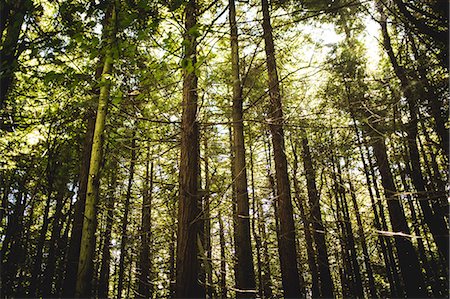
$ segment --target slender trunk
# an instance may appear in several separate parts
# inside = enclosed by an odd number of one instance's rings
[[[434,120],[433,125],[436,132],[440,139],[440,146],[443,151],[446,155],[448,161],[449,151],[449,130],[445,126],[445,120],[448,119],[448,111],[443,111],[442,107],[442,103],[439,98],[434,87],[428,81],[426,68],[424,66],[424,62],[420,59],[418,51],[413,37],[409,31],[408,34],[408,40],[410,41],[411,47],[413,51],[415,59],[418,63],[417,65],[418,69],[418,74],[420,81],[420,95],[422,99],[428,99],[427,103],[432,115]],[[444,117],[441,115],[444,113]]]
[[[100,273],[98,285],[98,296],[101,298],[108,298],[109,296],[110,262],[111,264],[111,239],[112,231],[114,220],[114,208],[116,199],[115,196],[115,191],[117,180],[117,174],[115,169],[117,168],[117,163],[112,162],[110,177],[109,191],[107,195],[107,206],[106,225],[104,235],[104,240],[102,250],[102,257],[100,269]]]
[[[312,222],[313,230],[313,235],[316,246],[317,254],[318,272],[320,284],[320,297],[333,297],[334,288],[329,266],[327,247],[325,237],[325,229],[323,225],[322,217],[320,207],[320,201],[317,190],[315,179],[316,175],[314,169],[307,137],[304,135],[301,140],[302,144],[302,155],[307,183],[307,187],[310,210],[310,221]]]
[[[60,239],[61,227],[62,210],[65,204],[67,199],[65,195],[65,190],[63,189],[58,192],[59,193],[56,198],[56,207],[55,212],[53,216],[52,231],[51,235],[49,251],[45,270],[44,274],[43,285],[43,297],[49,297],[55,295],[55,290],[53,287],[53,281],[57,259],[57,253],[63,248],[59,248],[57,241]],[[64,184],[59,188],[65,188],[65,184]]]
[[[76,282],[76,278],[78,270],[78,265],[81,242],[81,235],[83,226],[84,210],[86,199],[86,195],[89,169],[95,123],[95,115],[91,110],[87,114],[87,121],[86,132],[84,140],[81,166],[79,180],[79,186],[78,197],[74,207],[74,213],[70,241],[69,240],[68,254],[66,264],[66,272],[64,280],[62,296],[64,298],[73,298],[75,294]]]
[[[48,140],[47,143],[48,157],[46,170],[47,186],[47,193],[43,216],[43,221],[38,240],[35,259],[34,260],[33,270],[31,274],[31,282],[29,290],[29,295],[39,297],[41,289],[42,277],[41,278],[43,256],[43,252],[45,244],[48,228],[50,221],[49,214],[51,205],[51,201],[54,187],[55,174],[54,155],[55,148],[50,144],[50,140]],[[48,139],[50,139],[51,127],[50,126],[48,134]]]
[[[362,162],[366,180],[367,187],[369,194],[372,209],[374,216],[374,226],[376,230],[380,231],[382,230],[378,212],[372,188],[372,181],[370,177],[369,168],[366,159],[364,155],[362,143],[360,137],[360,135],[353,112],[351,112],[354,127],[360,156]],[[390,287],[391,297],[398,297],[396,290],[394,281],[392,273],[392,267],[386,248],[385,240],[382,235],[378,235],[378,239],[381,249],[383,257],[385,264],[387,275]],[[372,291],[372,284],[369,279],[369,288],[370,296],[376,298],[376,291],[374,288]],[[379,198],[377,196],[377,201]],[[375,293],[372,292],[375,290]],[[372,278],[373,280],[373,273]]]
[[[105,26],[107,41],[105,59],[102,74],[100,91],[92,147],[84,213],[84,218],[82,231],[76,287],[75,297],[89,297],[91,293],[94,263],[95,241],[97,203],[97,199],[99,191],[100,177],[100,169],[102,158],[102,148],[105,124],[111,84],[110,77],[113,65],[114,49],[116,46],[115,39],[117,31],[116,16],[116,5],[114,3],[110,5],[106,14],[108,17],[105,22]]]
[[[120,257],[119,261],[118,284],[118,290],[117,297],[118,299],[122,298],[122,293],[124,280],[125,268],[125,260],[127,257],[128,229],[128,223],[129,221],[128,216],[130,208],[130,202],[132,194],[132,187],[134,174],[134,170],[136,161],[136,149],[137,151],[136,142],[135,131],[133,131],[131,146],[131,155],[129,175],[124,207],[124,212],[122,220],[121,234]]]
[[[151,216],[152,206],[153,176],[153,170],[154,164],[150,160],[150,150],[148,145],[147,150],[146,166],[144,186],[142,209],[141,232],[141,248],[139,262],[140,260],[138,280],[138,293],[136,294],[136,298],[151,298],[153,293],[152,274],[152,264],[151,247],[152,237],[151,224],[152,220]]]
[[[225,250],[226,246],[225,242],[224,227],[221,212],[220,214],[220,210],[218,216],[219,223],[219,227],[220,247],[220,280],[219,278],[220,284],[220,298],[227,298],[226,276],[226,259]]]
[[[353,230],[348,207],[345,185],[343,179],[341,167],[339,161],[337,161],[337,166],[339,183],[341,194],[342,200],[342,204],[344,220],[344,224],[346,232],[346,242],[347,240],[351,259],[352,274],[354,286],[354,290],[353,295],[360,298],[364,296],[361,273],[357,257],[357,250],[354,237]]]
[[[262,247],[261,236],[258,228],[257,232],[257,227],[259,228],[262,220],[259,216],[259,206],[256,205],[254,173],[253,150],[250,145],[250,164],[251,182],[252,200],[252,204],[253,216],[251,219],[251,226],[252,232],[255,242],[257,258],[257,263],[258,291],[259,297],[263,298],[263,287],[262,260],[261,251]],[[252,139],[250,135],[250,140]],[[258,220],[258,223],[255,221]]]
[[[393,178],[389,165],[389,160],[387,154],[387,150],[384,142],[384,138],[380,136],[370,138],[381,177],[385,197],[387,201],[391,225],[395,233],[410,235],[410,231],[404,214],[400,204]],[[407,297],[425,297],[426,293],[423,286],[423,279],[419,262],[415,251],[411,241],[408,237],[396,234],[394,237],[398,255],[400,268],[406,290]]]
[[[350,176],[349,176],[348,180],[351,194],[351,199],[357,222],[359,242],[360,242],[362,249],[367,279],[369,291],[370,298],[376,298],[377,296],[375,286],[375,281],[374,279],[372,265],[370,261],[369,253],[367,245],[364,231],[361,216],[359,210],[359,208],[356,197],[356,192],[354,189]]]
[[[394,253],[394,249],[392,245],[390,236],[380,234],[380,238],[382,238],[386,244],[388,265],[390,266],[390,272],[392,279],[391,287],[391,291],[396,294],[395,296],[397,297],[404,293],[399,274],[399,270],[397,265],[397,261]],[[369,150],[366,144],[365,144],[369,166],[370,174],[372,178],[375,194],[377,201],[375,208],[378,207],[379,213],[379,218],[381,221],[381,230],[385,231],[389,230],[387,226],[385,213],[384,212],[384,207],[383,203],[381,199],[381,194],[378,185],[376,177],[374,168],[374,164],[370,155]]]
[[[206,275],[206,294],[209,298],[213,298],[215,295],[213,280],[212,254],[211,233],[211,219],[210,206],[211,202],[210,195],[210,180],[208,150],[208,139],[205,135],[204,142],[204,165],[205,171],[204,175],[205,179],[205,189],[204,187],[205,194],[203,198],[204,204],[204,240],[206,255],[205,265]]]
[[[251,242],[250,227],[249,204],[246,167],[244,138],[243,115],[242,106],[243,106],[239,64],[238,31],[236,23],[236,9],[234,0],[229,0],[229,19],[231,30],[231,46],[232,68],[233,92],[232,120],[233,122],[233,144],[232,148],[234,152],[234,165],[233,169],[236,194],[236,214],[235,227],[236,233],[235,242],[236,264],[235,274],[236,278],[236,296],[248,298],[256,295],[255,289],[256,287],[252,251]]]
[[[23,248],[21,236],[23,228],[23,220],[25,208],[26,194],[21,190],[19,190],[17,196],[15,196],[16,200],[14,209],[10,215],[8,215],[8,223],[5,235],[5,239],[2,243],[1,262],[1,278],[2,296],[11,297],[17,295],[21,288],[17,283],[16,277],[19,269],[19,261],[24,252],[23,253]]]
[[[282,278],[282,283],[285,297],[303,297],[301,290],[297,262],[295,236],[295,230],[287,165],[284,141],[283,123],[282,104],[278,78],[272,29],[270,21],[269,8],[268,0],[262,0],[263,24],[266,58],[269,82],[270,109],[269,118],[269,126],[271,131],[274,154],[276,179],[277,183],[277,193],[278,211],[277,216],[280,222],[280,230],[278,246]]]
[[[425,221],[429,227],[438,248],[447,261],[449,252],[448,235],[448,228],[442,216],[433,213],[428,201],[429,199],[426,195],[426,191],[425,184],[420,164],[420,157],[416,141],[417,135],[417,112],[418,110],[416,98],[414,96],[412,88],[407,77],[406,70],[398,63],[392,48],[390,37],[388,33],[386,17],[383,8],[379,3],[378,8],[381,18],[380,24],[382,29],[383,43],[395,73],[400,81],[402,91],[408,103],[410,121],[407,127],[407,139],[409,151],[410,161],[412,168],[412,182],[417,192],[420,205],[424,215]]]
[[[292,174],[294,188],[295,192],[295,197],[297,201],[303,225],[305,236],[308,263],[309,269],[311,273],[312,283],[312,298],[316,298],[320,297],[320,281],[318,269],[316,261],[316,254],[314,249],[313,238],[311,232],[311,222],[306,215],[304,205],[306,205],[300,195],[301,193],[297,178],[298,164],[298,158],[296,149],[293,144],[293,155],[294,159],[293,163],[293,176]],[[305,160],[305,157],[302,158]]]

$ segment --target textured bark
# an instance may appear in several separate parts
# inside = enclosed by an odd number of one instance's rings
[[[82,297],[89,297],[91,293],[94,264],[93,263],[95,247],[95,233],[97,220],[96,218],[97,202],[100,180],[100,169],[102,158],[103,137],[109,99],[110,87],[111,82],[109,77],[112,71],[113,63],[113,54],[115,45],[115,37],[117,32],[116,15],[116,7],[114,3],[109,6],[111,13],[105,15],[109,16],[105,23],[106,23],[107,36],[106,51],[102,74],[100,91],[93,140],[90,163],[83,223],[77,278],[75,296],[79,298]]]
[[[279,242],[278,247],[279,251],[284,297],[289,298],[297,298],[303,296],[300,285],[296,254],[295,231],[289,179],[288,175],[287,162],[285,151],[283,125],[283,120],[281,96],[279,86],[272,29],[270,22],[269,7],[268,0],[262,0],[263,24],[266,58],[269,82],[268,81],[270,101],[269,126],[271,131],[274,154],[275,167],[277,187],[277,193],[278,211],[277,216],[280,222]]]
[[[201,212],[199,208],[198,183],[199,169],[199,127],[197,119],[197,102],[198,98],[197,91],[197,76],[194,69],[194,71],[186,67],[183,71],[183,102],[181,142],[181,152],[179,182],[178,230],[177,238],[176,271],[176,297],[181,298],[204,297],[204,291],[198,281],[199,267],[197,241],[200,231],[199,217]],[[185,7],[185,19],[184,54],[183,58],[187,65],[196,66],[196,36],[195,27],[197,24],[197,4],[195,0],[190,0]]]
[[[320,283],[320,297],[333,297],[333,292],[334,288],[329,266],[327,247],[325,237],[325,229],[323,225],[322,217],[320,209],[320,202],[317,190],[315,179],[316,174],[313,165],[307,138],[306,135],[302,138],[302,152],[303,164],[307,181],[307,187],[310,210],[310,221],[312,222],[313,230],[313,235],[316,246],[317,254],[318,272]]]
[[[256,286],[251,243],[250,227],[249,204],[245,155],[243,116],[242,106],[243,105],[239,63],[238,32],[236,22],[236,9],[234,0],[229,0],[229,19],[231,30],[231,51],[232,65],[233,97],[232,114],[233,128],[232,149],[234,153],[234,163],[233,168],[234,178],[233,182],[236,192],[235,246],[236,262],[235,272],[236,282],[236,296],[248,298],[256,296]]]
[[[139,262],[138,282],[137,280],[138,287],[138,291],[135,298],[151,298],[153,293],[152,274],[152,260],[151,251],[152,233],[151,229],[152,217],[151,219],[152,203],[153,177],[153,162],[150,162],[150,151],[147,146],[147,151],[146,166],[142,208],[141,231],[141,246]]]

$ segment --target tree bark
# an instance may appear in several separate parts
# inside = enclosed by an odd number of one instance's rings
[[[100,169],[102,158],[103,137],[109,99],[111,81],[110,80],[110,75],[112,71],[114,55],[115,41],[117,31],[116,8],[115,2],[110,4],[106,14],[109,18],[105,21],[107,33],[106,35],[107,39],[106,51],[100,86],[101,84],[94,132],[90,163],[83,223],[77,278],[75,297],[89,297],[91,293],[93,272],[94,267],[93,263],[95,247],[95,240],[97,200],[99,190],[100,178]]]
[[[233,170],[234,176],[233,184],[235,185],[236,195],[235,245],[236,261],[235,275],[236,279],[236,296],[239,298],[243,297],[248,298],[256,297],[256,286],[251,243],[250,226],[249,205],[245,151],[244,139],[243,116],[242,106],[243,106],[239,61],[238,32],[236,21],[236,9],[234,0],[229,0],[229,19],[231,30],[231,47],[232,69],[233,91],[232,119],[233,123],[233,136],[232,140],[233,144],[234,160]]]
[[[204,291],[198,281],[199,267],[197,240],[200,230],[200,226],[199,217],[201,212],[199,208],[198,183],[199,167],[199,127],[197,119],[197,104],[198,96],[197,92],[196,57],[196,47],[197,5],[196,0],[190,0],[186,3],[185,10],[185,18],[184,53],[183,61],[186,66],[183,70],[183,100],[180,171],[179,176],[179,188],[180,192],[179,196],[178,217],[177,251],[176,260],[176,298],[185,298],[200,297],[204,296]],[[190,65],[193,69],[189,68]]]
[[[283,121],[282,106],[275,55],[275,51],[269,12],[269,5],[268,0],[262,0],[263,24],[266,58],[269,82],[270,109],[269,118],[269,125],[271,132],[274,151],[275,168],[277,185],[278,218],[280,222],[279,252],[284,294],[285,298],[293,298],[305,296],[301,292],[297,262],[295,236],[295,230],[290,188],[284,142]]]

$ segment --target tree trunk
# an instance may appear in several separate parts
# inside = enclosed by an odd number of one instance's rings
[[[11,214],[8,215],[8,220],[5,234],[5,238],[2,243],[1,258],[1,272],[2,280],[1,278],[2,296],[11,297],[16,296],[21,286],[17,284],[16,278],[19,266],[19,261],[23,252],[23,247],[21,238],[21,234],[23,230],[23,221],[26,199],[26,195],[22,190],[18,190],[18,194],[14,197],[16,198],[14,209]]]
[[[288,173],[284,142],[283,121],[281,96],[279,86],[272,29],[270,22],[269,7],[268,0],[262,0],[263,24],[266,58],[269,82],[270,110],[268,121],[272,136],[272,140],[274,151],[275,168],[277,185],[278,217],[280,224],[279,252],[284,296],[288,298],[302,297],[298,270],[296,252],[295,231]]]
[[[102,148],[104,131],[111,84],[110,77],[113,65],[113,55],[116,44],[115,39],[117,31],[116,12],[117,6],[113,2],[108,8],[106,14],[108,17],[105,22],[105,26],[107,41],[105,59],[102,74],[100,91],[93,140],[90,163],[83,223],[77,278],[75,295],[77,298],[84,297],[89,297],[91,293],[94,264],[93,263],[95,247],[96,213],[97,208],[96,206],[99,189],[100,179],[100,169],[102,158]]]
[[[147,150],[146,167],[142,209],[141,232],[141,248],[139,262],[140,260],[138,280],[138,293],[136,294],[136,298],[151,298],[153,293],[152,274],[152,263],[151,248],[152,236],[151,225],[152,217],[151,219],[152,203],[153,179],[153,160],[150,164],[150,150],[148,145]]]
[[[8,17],[8,24],[7,22],[4,38],[1,39],[0,55],[1,59],[0,66],[0,111],[5,112],[6,103],[13,81],[14,73],[18,65],[18,58],[22,52],[22,48],[19,43],[19,38],[22,26],[26,15],[33,6],[32,1],[28,0],[18,0],[12,1],[9,7],[10,11],[8,16],[2,16],[2,17]],[[0,115],[0,129],[3,129],[3,124],[8,115]],[[2,1],[2,5],[8,5]]]
[[[310,228],[311,222],[306,215],[303,200],[300,195],[301,192],[299,187],[297,178],[298,164],[297,149],[293,146],[293,155],[294,159],[293,163],[293,176],[292,174],[294,188],[295,192],[295,197],[297,201],[304,229],[306,245],[309,270],[310,270],[312,278],[312,298],[316,298],[320,297],[320,281],[316,259],[316,254],[314,248],[313,239]],[[304,160],[307,157],[303,157]]]
[[[81,236],[83,225],[84,211],[86,199],[87,184],[92,146],[95,123],[95,116],[92,111],[88,111],[87,116],[87,122],[85,138],[84,137],[83,152],[79,180],[79,188],[77,201],[75,203],[73,220],[66,264],[66,271],[63,288],[62,297],[65,298],[73,298],[75,294],[77,271],[78,273],[78,266],[81,242]]]
[[[375,283],[373,274],[372,265],[370,259],[367,245],[364,231],[361,216],[359,210],[359,208],[356,197],[356,192],[351,181],[350,174],[348,180],[351,194],[351,198],[354,212],[356,217],[358,229],[359,240],[361,244],[366,272],[369,291],[369,295],[372,299],[377,297],[375,286]]]
[[[412,182],[417,192],[420,205],[424,215],[425,221],[429,227],[438,248],[448,262],[449,247],[448,240],[448,228],[442,216],[433,213],[428,201],[429,199],[426,195],[426,190],[420,164],[420,157],[416,141],[417,135],[417,112],[418,110],[416,98],[415,98],[404,68],[398,63],[393,50],[387,28],[386,16],[381,5],[378,3],[378,8],[381,18],[380,24],[382,29],[383,43],[395,73],[399,79],[402,91],[408,103],[410,121],[407,127],[407,137],[410,160],[405,162],[410,163],[412,167]]]
[[[65,204],[67,199],[66,195],[65,184],[61,184],[63,185],[58,188],[62,188],[58,191],[58,195],[56,197],[56,207],[55,212],[53,216],[52,229],[48,257],[44,274],[43,284],[44,288],[42,293],[44,298],[52,296],[56,294],[53,285],[53,281],[57,259],[57,252],[59,252],[63,249],[58,247],[58,240],[60,239],[61,227],[62,210]]]
[[[307,138],[305,134],[301,139],[302,145],[302,155],[306,178],[310,210],[310,221],[312,222],[313,230],[313,235],[316,246],[317,254],[318,272],[320,284],[320,296],[328,298],[333,297],[334,288],[329,266],[327,247],[325,237],[325,229],[323,225],[322,217],[320,209],[320,201],[317,190],[315,179],[316,174],[313,165]]]
[[[180,171],[179,176],[179,193],[177,248],[176,263],[177,267],[176,272],[176,297],[181,298],[185,298],[200,297],[204,296],[204,291],[198,281],[199,267],[197,240],[200,230],[199,216],[201,212],[199,208],[198,188],[199,162],[199,127],[197,119],[197,102],[198,96],[197,92],[196,57],[196,47],[197,5],[196,0],[189,0],[185,7],[185,20],[184,53],[183,62],[188,66],[194,67],[194,71],[187,67],[183,68],[183,100]]]
[[[236,195],[235,245],[236,263],[235,273],[236,281],[236,296],[248,298],[256,295],[256,287],[251,242],[250,227],[249,204],[245,155],[243,116],[242,106],[243,105],[239,63],[238,32],[236,21],[236,9],[234,0],[229,0],[229,19],[231,30],[231,46],[232,68],[233,92],[232,118],[233,124],[233,136],[234,168],[233,166],[234,179],[233,184],[235,185]]]
[[[386,251],[387,253],[386,260],[388,263],[390,269],[389,273],[392,281],[390,282],[391,286],[391,291],[396,295],[393,297],[398,297],[404,293],[403,288],[401,284],[397,263],[391,241],[391,237],[386,235],[380,234],[380,237],[384,242],[386,246]],[[369,165],[370,175],[371,175],[376,198],[377,198],[377,202],[375,206],[374,205],[375,210],[378,206],[379,214],[379,218],[381,221],[380,226],[382,231],[387,231],[389,230],[387,226],[383,203],[381,200],[381,196],[376,177],[374,168],[374,164],[370,155],[369,150],[365,143],[365,147],[367,152],[367,158]]]
[[[49,215],[51,203],[52,196],[54,187],[55,173],[56,171],[54,162],[55,148],[50,142],[51,134],[51,124],[48,132],[47,147],[48,153],[46,170],[47,188],[47,193],[43,216],[43,221],[38,240],[36,254],[34,261],[33,270],[31,274],[31,281],[29,291],[29,295],[39,297],[41,289],[42,278],[41,276],[42,268],[43,254],[48,228],[50,221]],[[54,140],[53,143],[57,141]]]
[[[384,142],[384,138],[380,136],[371,137],[371,142],[374,152],[381,177],[384,193],[388,206],[391,225],[395,233],[410,235],[410,231],[404,214],[399,201],[394,181],[389,165],[389,160],[387,154],[387,150]],[[423,286],[423,279],[419,262],[415,250],[409,237],[400,235],[394,235],[399,260],[400,268],[406,290],[407,297],[425,297],[426,293]]]
[[[218,216],[219,223],[219,227],[220,247],[220,280],[219,278],[220,284],[220,298],[227,298],[226,276],[226,260],[225,249],[226,245],[225,242],[224,227],[221,212],[220,214],[220,210]]]
[[[115,191],[117,180],[117,173],[115,169],[117,168],[117,163],[113,161],[111,167],[109,190],[107,197],[107,212],[106,225],[104,235],[105,235],[103,245],[102,252],[102,256],[98,286],[98,296],[101,298],[108,298],[109,296],[110,262],[111,264],[111,239],[112,231],[114,220],[114,208],[116,199],[115,196]]]
[[[134,171],[136,160],[136,149],[137,151],[136,142],[135,132],[134,130],[132,135],[131,150],[131,156],[129,173],[129,177],[126,194],[124,208],[124,212],[122,221],[121,234],[120,257],[119,261],[118,284],[118,289],[117,297],[118,299],[122,298],[122,294],[124,278],[125,270],[125,260],[127,256],[128,231],[128,223],[129,221],[128,216],[130,208],[130,202],[132,194],[132,187],[133,183]]]

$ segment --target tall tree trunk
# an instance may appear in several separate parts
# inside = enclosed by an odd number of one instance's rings
[[[117,168],[117,163],[113,160],[111,167],[109,190],[107,197],[107,207],[106,223],[104,235],[105,235],[102,250],[102,257],[100,269],[100,273],[98,285],[98,296],[101,298],[108,298],[109,296],[110,262],[111,264],[111,239],[112,231],[114,220],[114,208],[116,199],[115,196],[115,191],[117,180],[117,174],[115,169]]]
[[[197,102],[198,98],[197,89],[197,77],[196,72],[186,67],[183,70],[183,100],[180,171],[179,176],[179,185],[178,226],[176,263],[177,267],[176,272],[176,297],[180,298],[203,297],[204,291],[198,281],[199,267],[197,240],[200,230],[199,216],[201,212],[199,208],[198,186],[199,164],[199,127],[197,119]],[[183,62],[187,65],[196,66],[196,47],[197,5],[196,0],[189,0],[185,7],[185,19],[184,52]]]
[[[53,285],[53,281],[57,259],[57,253],[63,248],[59,248],[58,244],[58,240],[60,239],[61,230],[61,226],[62,210],[66,202],[67,198],[65,193],[65,189],[66,185],[62,184],[63,185],[59,187],[58,194],[56,197],[56,207],[54,215],[53,214],[52,229],[49,250],[46,266],[44,273],[43,286],[44,286],[42,294],[44,298],[52,296],[56,294]]]
[[[279,252],[282,278],[282,283],[285,297],[302,297],[298,271],[296,251],[295,234],[295,230],[290,188],[284,142],[282,104],[278,78],[272,29],[270,21],[269,8],[268,0],[262,0],[263,24],[266,58],[269,82],[270,107],[269,120],[269,125],[271,132],[274,151],[275,168],[277,185],[278,218],[280,222]]]
[[[369,169],[364,153],[359,131],[353,111],[351,109],[351,114],[355,131],[357,143],[360,155],[360,158],[362,162],[366,180],[367,188],[369,195],[371,203],[372,210],[374,215],[374,226],[376,230],[380,231],[382,230],[378,212],[372,188],[372,181],[370,177]],[[378,241],[379,241],[383,257],[385,264],[387,275],[390,286],[391,297],[398,297],[396,290],[391,268],[392,268],[391,262],[387,253],[386,248],[385,240],[383,236],[378,235]],[[372,284],[370,281],[370,275],[369,278],[369,292],[371,297],[377,297],[375,287],[372,291]],[[369,276],[369,271],[372,271],[372,269],[368,270],[367,265],[366,266],[367,271]],[[366,257],[370,260],[368,256]],[[373,280],[373,273],[372,278]]]
[[[262,262],[262,258],[261,251],[262,247],[261,236],[257,227],[259,228],[261,220],[259,217],[259,209],[256,205],[255,189],[254,174],[253,151],[250,145],[250,167],[251,179],[252,201],[252,207],[253,215],[251,219],[251,226],[253,237],[255,241],[257,261],[257,271],[258,291],[259,297],[263,298]],[[256,223],[256,219],[258,219],[258,223]]]
[[[386,246],[387,258],[388,264],[390,269],[389,273],[392,278],[390,283],[391,285],[391,291],[397,295],[394,296],[401,296],[404,292],[403,288],[401,284],[396,258],[394,253],[394,249],[391,242],[391,237],[386,235],[380,234],[380,238],[382,238]],[[372,180],[376,198],[377,198],[377,202],[375,206],[374,205],[375,210],[378,206],[379,214],[379,218],[381,221],[380,225],[382,231],[388,231],[388,229],[386,221],[386,217],[384,211],[384,207],[383,203],[381,199],[381,194],[378,186],[377,179],[374,168],[375,167],[371,157],[366,143],[364,143],[366,149],[368,164]]]
[[[337,164],[339,190],[340,190],[342,201],[342,210],[344,218],[344,225],[346,233],[346,241],[348,244],[348,248],[350,253],[353,282],[354,286],[353,295],[360,298],[364,296],[361,273],[357,257],[357,250],[355,242],[351,220],[350,218],[347,200],[345,184],[344,184],[342,172],[339,159],[336,164]]]
[[[119,261],[118,284],[118,289],[117,297],[118,299],[122,298],[122,293],[124,280],[125,270],[125,260],[127,257],[128,230],[128,225],[129,221],[128,216],[130,208],[130,202],[132,194],[132,187],[133,183],[134,171],[136,160],[136,151],[137,149],[136,144],[135,129],[133,129],[131,147],[131,156],[128,182],[127,189],[124,206],[124,212],[122,220],[121,234],[120,257]]]
[[[138,291],[135,298],[151,298],[153,293],[152,274],[152,264],[151,247],[152,237],[151,224],[152,220],[151,216],[152,206],[153,176],[153,161],[150,163],[150,150],[148,145],[147,150],[146,166],[143,196],[141,230],[141,248],[139,262],[138,287]]]
[[[86,133],[84,139],[82,159],[79,180],[79,188],[77,200],[74,207],[74,213],[70,239],[68,249],[68,254],[66,264],[66,272],[64,280],[62,296],[64,298],[73,298],[75,294],[77,271],[78,273],[78,266],[81,242],[81,236],[83,225],[84,211],[86,199],[86,195],[89,169],[95,125],[95,115],[90,109],[87,114],[87,120]]]
[[[323,225],[322,217],[320,209],[320,201],[317,190],[315,179],[316,175],[314,169],[307,137],[305,132],[301,140],[302,144],[302,155],[307,183],[307,187],[310,210],[310,221],[312,222],[313,230],[313,235],[316,246],[317,254],[318,272],[320,283],[320,297],[333,297],[333,292],[334,288],[329,266],[327,247],[325,237],[325,229]]]
[[[356,197],[356,192],[351,181],[350,174],[348,179],[351,195],[351,199],[357,222],[358,229],[358,233],[359,241],[361,245],[363,254],[365,268],[366,272],[369,291],[369,295],[372,299],[377,297],[375,286],[375,282],[373,274],[372,265],[370,261],[368,249],[367,245],[364,231],[361,216],[359,210],[359,208]]]
[[[233,166],[234,179],[233,184],[235,185],[236,195],[235,245],[236,261],[235,275],[236,277],[236,296],[248,298],[256,295],[256,286],[251,243],[250,227],[249,204],[245,155],[243,116],[242,106],[243,106],[239,61],[238,35],[238,31],[236,23],[236,9],[234,0],[229,0],[229,19],[231,30],[231,46],[232,68],[233,92],[232,118],[233,124],[233,144],[232,148],[234,152],[234,168]]]
[[[387,201],[391,225],[395,233],[410,235],[410,231],[404,214],[399,201],[394,181],[389,165],[389,160],[387,154],[387,150],[382,136],[372,136],[371,141],[380,174],[385,197]],[[407,297],[425,297],[426,293],[423,286],[423,279],[419,262],[415,251],[411,241],[408,236],[397,235],[394,235],[399,261],[400,268],[406,291]]]
[[[203,196],[204,206],[204,228],[205,260],[204,264],[206,277],[206,294],[208,298],[212,298],[215,296],[213,280],[212,254],[211,233],[211,220],[210,205],[211,201],[210,196],[210,180],[208,150],[208,139],[206,135],[204,141],[204,169],[205,185],[204,189],[205,195]]]
[[[425,184],[420,164],[420,157],[416,141],[417,135],[417,112],[418,110],[416,98],[415,98],[404,68],[398,63],[392,48],[390,37],[388,33],[386,17],[382,6],[378,3],[378,10],[381,17],[380,23],[382,30],[383,40],[383,44],[392,65],[395,73],[400,81],[402,91],[408,103],[408,108],[410,121],[407,127],[407,139],[409,151],[410,161],[412,168],[412,182],[418,194],[419,202],[424,215],[425,221],[429,227],[438,248],[448,262],[449,247],[448,240],[448,228],[442,216],[433,213],[428,201],[429,199],[426,195],[426,191]]]
[[[220,254],[220,276],[219,280],[220,288],[220,298],[227,298],[226,276],[227,271],[226,270],[226,259],[225,250],[226,246],[225,241],[225,237],[223,221],[221,214],[219,210],[218,218],[219,222]]]
[[[47,188],[47,193],[43,216],[43,221],[38,240],[36,254],[34,261],[33,268],[31,275],[31,281],[29,291],[29,295],[39,297],[41,289],[42,277],[41,278],[43,256],[43,252],[45,244],[48,228],[50,221],[49,215],[51,204],[52,195],[54,190],[54,184],[56,168],[54,161],[53,161],[55,153],[55,146],[52,145],[50,140],[51,136],[51,124],[48,132],[47,149],[48,153],[46,170]],[[54,140],[53,143],[57,141]]]
[[[116,0],[108,6],[106,14],[107,18],[105,21],[106,39],[107,40],[105,57],[100,85],[100,92],[92,146],[86,197],[81,242],[75,295],[77,298],[84,297],[89,297],[91,293],[94,264],[93,263],[95,248],[95,240],[97,200],[99,190],[100,178],[100,169],[102,158],[102,149],[104,130],[109,99],[111,81],[110,76],[112,72],[114,52],[116,45],[117,24],[116,15]]]
[[[295,193],[295,197],[297,201],[304,229],[306,245],[307,252],[307,256],[309,269],[311,273],[312,283],[312,298],[316,298],[320,297],[320,281],[318,269],[316,261],[316,254],[314,249],[313,238],[311,232],[311,223],[310,218],[306,216],[304,204],[300,194],[301,193],[297,178],[298,166],[298,161],[297,150],[296,146],[292,145],[293,149],[293,155],[294,159],[293,163],[293,174],[292,176]]]
[[[8,216],[7,229],[6,227],[5,238],[2,243],[1,258],[1,280],[2,296],[12,297],[18,294],[20,290],[20,285],[17,285],[16,277],[19,270],[19,262],[20,258],[23,253],[21,235],[23,228],[23,218],[24,216],[26,199],[27,195],[22,190],[18,190],[18,193],[15,197],[15,203],[14,210]]]

